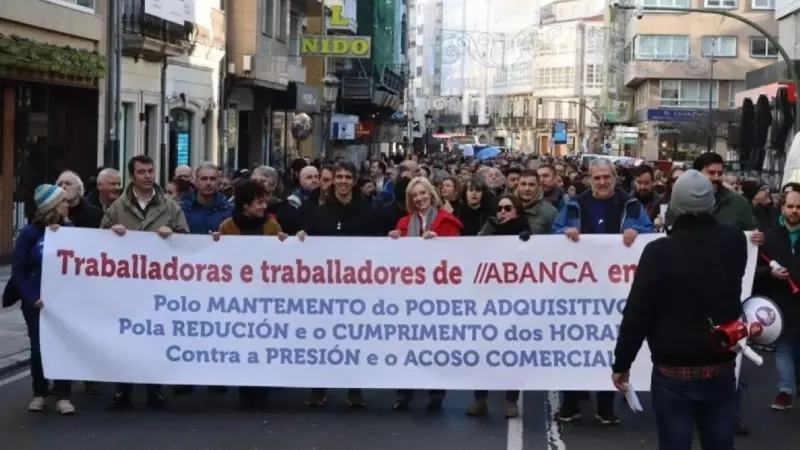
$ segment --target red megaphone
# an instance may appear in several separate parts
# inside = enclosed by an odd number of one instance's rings
[[[800,288],[796,284],[791,278],[786,278],[789,284],[793,295],[800,293]],[[771,266],[776,265],[779,267],[783,267],[781,265],[766,255],[762,253],[760,253],[761,258]]]
[[[714,327],[711,336],[712,345],[718,352],[732,352],[736,350],[736,345],[743,339],[748,337],[749,333],[747,325],[741,320],[735,320],[724,324]]]

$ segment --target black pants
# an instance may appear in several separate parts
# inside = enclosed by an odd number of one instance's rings
[[[513,402],[518,402],[520,395],[520,391],[508,390],[510,391],[505,391],[505,397],[506,401]],[[477,400],[484,400],[488,398],[489,391],[485,390],[474,391],[474,398]]]
[[[239,386],[238,389],[238,393],[241,401],[247,403],[263,402],[267,397],[269,393],[269,388],[265,387]]]
[[[615,393],[612,391],[595,392],[597,404],[596,412],[601,416],[607,413],[613,413],[613,403]],[[562,408],[567,411],[580,411],[580,402],[582,391],[565,391],[563,393]]]
[[[44,375],[41,353],[39,330],[40,310],[23,302],[22,309],[23,316],[26,324],[30,344],[32,388],[34,396],[39,397],[47,397],[49,390],[48,381]],[[71,381],[61,380],[55,380],[54,385],[56,398],[59,400],[70,398],[71,390]]]
[[[313,395],[322,396],[326,396],[327,389],[325,388],[313,388],[312,387],[311,392]],[[352,388],[347,390],[347,394],[348,396],[355,395],[361,395],[362,391],[362,389],[354,388]]]
[[[131,395],[133,390],[133,384],[129,383],[116,383],[116,390],[118,395]],[[148,384],[146,386],[147,394],[152,395],[158,393],[160,390],[160,385]]]
[[[397,389],[397,395],[399,396],[408,398],[410,400],[413,398],[415,390],[405,389]],[[446,394],[446,390],[429,390],[428,393],[429,397],[444,397]]]

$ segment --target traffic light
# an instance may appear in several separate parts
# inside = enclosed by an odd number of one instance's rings
[[[541,98],[537,98],[536,104],[537,108],[541,109],[543,105],[543,99]]]

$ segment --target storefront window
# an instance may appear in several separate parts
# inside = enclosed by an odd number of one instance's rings
[[[169,148],[169,158],[168,177],[172,178],[175,168],[181,165],[191,165],[191,113],[183,109],[173,109],[170,113]]]
[[[272,144],[271,165],[277,168],[283,168],[289,165],[293,159],[297,157],[297,144],[290,131],[291,123],[294,118],[294,112],[278,111],[274,111],[273,114],[272,128],[273,132]]]
[[[272,124],[272,145],[271,160],[267,163],[274,167],[279,167],[281,162],[283,161],[283,157],[285,145],[285,130],[284,111],[273,111]]]

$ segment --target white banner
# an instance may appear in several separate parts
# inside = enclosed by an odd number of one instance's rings
[[[561,390],[611,390],[610,370],[621,313],[643,245],[659,235],[640,236],[633,248],[625,248],[619,235],[585,236],[576,244],[561,236],[535,236],[525,243],[514,237],[469,237],[432,240],[375,238],[309,238],[304,242],[265,237],[224,236],[216,243],[208,236],[174,236],[164,241],[154,233],[131,232],[120,238],[110,231],[65,228],[46,234],[42,289],[41,342],[46,376],[50,379],[172,384],[354,388],[408,388]],[[649,390],[651,362],[645,345],[632,369],[631,380],[637,391]],[[754,246],[743,285],[749,295],[755,264]]]

